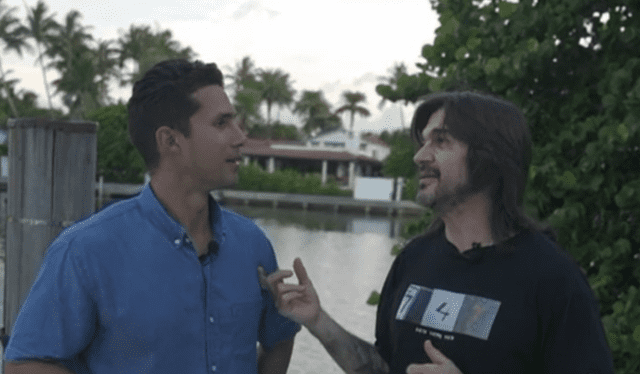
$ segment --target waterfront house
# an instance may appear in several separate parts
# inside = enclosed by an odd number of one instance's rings
[[[248,139],[241,151],[243,155],[244,164],[257,163],[270,173],[280,169],[292,168],[304,173],[317,173],[321,175],[322,183],[326,183],[328,176],[332,176],[339,182],[353,188],[355,177],[360,176],[375,177],[381,174],[382,162],[390,154],[390,147],[378,137],[372,134],[354,134],[344,129],[334,131],[318,135],[305,141],[281,141],[265,139]]]

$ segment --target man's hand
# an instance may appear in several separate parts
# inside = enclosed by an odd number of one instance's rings
[[[407,367],[407,374],[459,374],[463,373],[456,367],[454,363],[432,345],[429,339],[424,344],[424,349],[428,356],[432,362],[431,364],[412,364]]]
[[[258,269],[261,284],[269,290],[274,300],[276,306],[280,314],[288,318],[309,328],[317,323],[321,308],[318,296],[314,288],[300,259],[296,258],[293,264],[294,271],[299,283],[298,285],[283,283],[284,279],[292,276],[294,274],[289,270],[279,270],[267,276],[261,266]]]

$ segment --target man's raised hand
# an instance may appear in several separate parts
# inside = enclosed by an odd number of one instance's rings
[[[284,279],[291,277],[294,273],[289,270],[279,270],[267,276],[261,266],[258,269],[261,284],[269,290],[272,296],[280,314],[292,320],[308,327],[314,325],[317,321],[321,311],[319,299],[315,290],[300,259],[296,258],[293,264],[293,268],[298,279],[298,284],[290,284],[284,283]]]

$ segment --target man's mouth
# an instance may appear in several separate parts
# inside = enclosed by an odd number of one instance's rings
[[[234,164],[239,165],[241,161],[241,157],[232,157],[234,158],[229,158],[224,161],[231,163],[236,163]]]
[[[421,171],[420,176],[420,188],[424,188],[430,182],[432,182],[429,180],[438,179],[441,173],[437,170],[433,169],[434,170],[427,170]]]
[[[441,173],[437,170],[433,169],[432,170],[422,171],[420,173],[420,179],[433,178],[439,178],[440,174]]]

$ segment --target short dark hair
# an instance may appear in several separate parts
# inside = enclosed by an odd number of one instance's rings
[[[496,242],[500,242],[523,229],[547,230],[526,216],[523,210],[523,201],[532,154],[532,145],[531,136],[522,111],[514,104],[506,100],[488,94],[466,91],[437,93],[427,96],[415,111],[411,126],[411,137],[421,146],[423,142],[422,133],[432,113],[443,107],[445,114],[444,123],[449,133],[456,139],[468,145],[466,161],[471,192],[487,192],[492,202],[491,223],[492,234]],[[438,217],[428,232],[434,232],[443,222]]]
[[[152,172],[158,165],[160,156],[157,147],[155,135],[158,128],[165,126],[178,130],[188,138],[190,134],[189,118],[199,110],[200,104],[191,96],[194,92],[203,87],[210,85],[224,86],[222,73],[214,63],[205,64],[200,61],[191,62],[184,59],[176,59],[160,62],[147,71],[143,78],[134,83],[132,95],[128,103],[129,127],[130,140],[142,155],[147,167]]]

